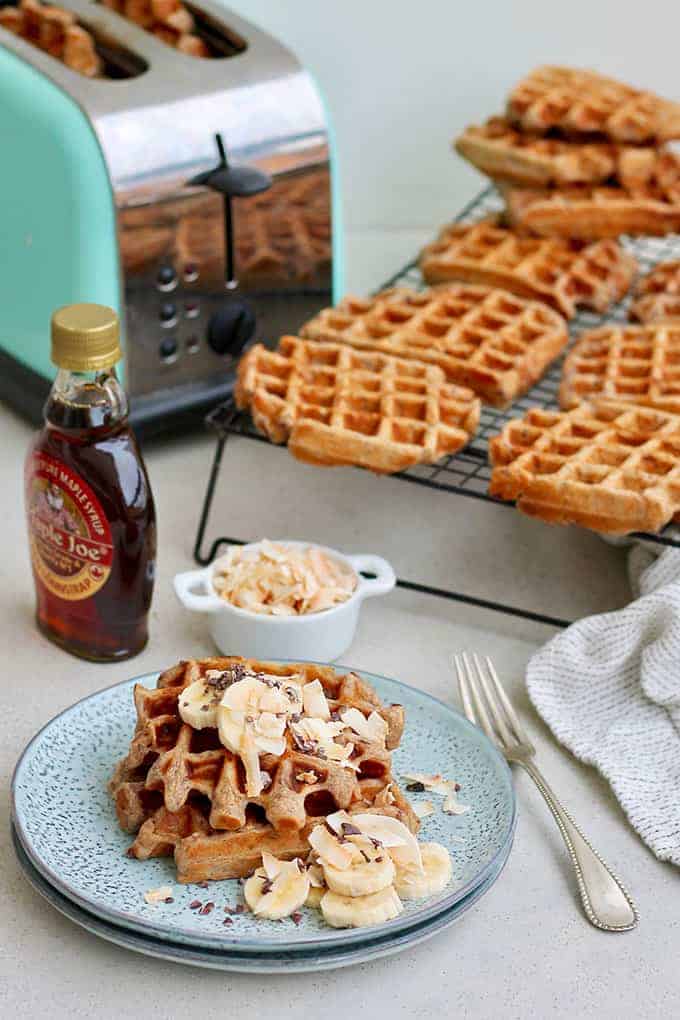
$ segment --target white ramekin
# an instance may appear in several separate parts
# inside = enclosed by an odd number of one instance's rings
[[[269,659],[295,659],[328,662],[340,657],[352,643],[357,626],[360,607],[365,598],[387,593],[395,586],[396,577],[392,566],[381,557],[369,554],[346,556],[333,549],[307,542],[286,540],[276,543],[301,549],[314,546],[352,569],[357,576],[357,585],[352,595],[343,603],[317,613],[295,616],[270,616],[235,607],[217,594],[212,583],[214,564],[202,569],[183,572],[174,577],[174,588],[177,596],[184,607],[194,612],[210,614],[210,634],[222,654]],[[244,550],[256,549],[260,542],[243,546]],[[362,573],[374,575],[369,580]]]

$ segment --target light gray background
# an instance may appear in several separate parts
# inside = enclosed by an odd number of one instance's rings
[[[498,884],[460,925],[427,944],[393,960],[329,974],[257,979],[210,973],[153,961],[107,945],[62,919],[28,887],[13,860],[6,821],[0,830],[0,1017],[205,1020],[234,1016],[268,1020],[319,1016],[327,1020],[370,1017],[538,1020],[655,1018],[680,1016],[678,871],[658,863],[634,834],[605,782],[558,746],[530,708],[523,692],[523,667],[534,646],[550,637],[550,629],[436,599],[399,592],[365,604],[357,640],[344,661],[391,674],[452,699],[450,655],[465,647],[491,652],[529,722],[548,776],[596,845],[633,891],[643,916],[638,931],[618,937],[596,932],[581,916],[560,838],[537,794],[523,776],[518,777],[519,822],[514,851]],[[292,45],[320,80],[334,114],[339,142],[348,242],[348,282],[357,291],[378,284],[473,193],[479,179],[449,153],[449,138],[466,123],[495,111],[511,81],[537,61],[587,62],[678,96],[678,8],[655,0],[630,12],[622,3],[412,3],[254,0],[235,6]],[[554,529],[503,509],[348,469],[325,472],[296,463],[283,451],[239,439],[229,442],[209,532],[242,537],[299,537],[319,540],[349,552],[377,552],[390,558],[401,576],[573,618],[622,605],[629,598],[624,553],[577,529]],[[0,558],[0,641],[5,660],[0,693],[0,815],[7,820],[10,772],[23,745],[52,715],[92,690],[188,656],[212,652],[203,619],[182,612],[171,592],[172,575],[191,566],[191,547],[213,446],[200,434],[155,445],[146,454],[159,512],[160,557],[150,645],[134,662],[96,667],[73,659],[46,642],[36,631],[22,509],[21,462],[32,430],[8,410],[0,410],[3,554]]]

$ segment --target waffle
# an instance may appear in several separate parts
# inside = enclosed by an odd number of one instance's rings
[[[508,219],[512,225],[536,234],[580,239],[588,241],[628,234],[662,235],[680,230],[680,157],[670,152],[661,152],[650,162],[643,153],[629,153],[619,169],[620,182],[599,186],[577,186],[555,190],[520,189],[502,186]]]
[[[421,270],[427,282],[438,283],[459,280],[499,287],[523,297],[546,302],[570,319],[579,305],[603,312],[627,292],[637,268],[635,260],[614,241],[602,241],[587,245],[555,239],[539,239],[522,236],[498,225],[493,218],[472,224],[453,223],[442,230],[437,240],[423,250],[420,261]]]
[[[128,854],[139,859],[175,854],[180,882],[245,875],[259,862],[262,849],[269,849],[278,856],[294,856],[306,849],[306,835],[316,819],[340,808],[355,810],[379,809],[397,816],[415,832],[417,820],[391,777],[390,750],[399,744],[403,727],[403,711],[400,706],[383,707],[372,689],[354,674],[338,675],[332,668],[305,664],[278,665],[232,657],[183,662],[162,674],[155,690],[136,685],[134,695],[138,723],[128,752],[116,768],[109,785],[120,825],[125,831],[137,834]],[[375,709],[388,724],[386,746],[353,737],[355,772],[321,756],[311,747],[300,748],[289,733],[284,756],[260,755],[260,769],[270,777],[260,795],[246,797],[241,761],[220,743],[215,729],[195,730],[182,721],[177,702],[184,687],[206,676],[207,670],[216,670],[238,680],[239,670],[285,677],[297,676],[304,683],[319,679],[332,710],[355,708],[367,717]]]
[[[630,318],[644,323],[670,319],[680,319],[680,260],[660,262],[640,281],[636,289],[637,296],[630,309]]]
[[[210,50],[202,38],[195,34],[195,25],[193,16],[187,7],[179,0],[100,0],[104,5],[152,34],[162,42],[171,47],[192,56],[204,58],[210,57]]]
[[[618,142],[633,144],[656,143],[680,137],[680,105],[592,72],[552,66],[545,66],[536,69],[516,85],[507,100],[507,117],[524,132],[543,134],[550,131],[569,135],[601,135]]]
[[[95,48],[94,38],[87,30],[76,23],[75,15],[71,12],[55,6],[44,5],[36,0],[22,0],[18,7],[0,7],[0,26],[60,60],[71,69],[87,77],[97,77],[102,73],[102,62]]]
[[[505,117],[492,117],[482,126],[469,126],[455,142],[457,152],[491,178],[510,182],[519,186],[542,187],[601,182],[614,175],[618,165],[620,146],[605,142],[575,142],[553,137],[548,138],[524,134],[512,126]]]
[[[379,473],[394,473],[418,463],[432,463],[464,446],[479,425],[480,403],[469,389],[448,384],[438,366],[403,360],[378,353],[357,351],[345,344],[319,343],[283,336],[275,353],[258,344],[240,361],[236,394],[237,406],[250,409],[255,425],[275,443],[287,442],[290,452],[300,460],[319,465],[358,465]]]
[[[617,325],[604,326],[584,334],[573,347],[564,362],[560,392],[560,403],[563,408],[571,408],[592,397],[600,397],[665,410],[680,415],[680,323],[660,322],[648,325],[621,327]]]
[[[441,367],[450,382],[467,386],[489,403],[503,407],[540,378],[548,365],[561,352],[567,341],[567,329],[562,317],[542,303],[527,301],[499,289],[468,285],[453,285],[421,291],[400,287],[385,291],[370,299],[345,298],[336,308],[325,309],[301,329],[303,336],[319,341],[337,341],[357,348],[436,364]]]
[[[178,881],[185,883],[243,877],[251,873],[261,862],[262,851],[267,850],[279,859],[288,859],[305,856],[309,850],[307,835],[319,818],[314,818],[303,831],[278,832],[263,822],[250,821],[240,831],[209,834],[195,833],[178,841],[164,856],[174,853]],[[358,801],[350,808],[349,813],[378,813],[396,818],[405,824],[415,833],[420,823],[396,783],[392,780],[388,799],[383,792],[374,796],[371,790],[367,789],[363,800]],[[161,839],[166,838],[162,830],[158,834]]]
[[[576,523],[602,533],[623,534],[635,531],[658,532],[680,509],[680,416],[618,402],[594,400],[565,413],[532,408],[523,419],[511,420],[490,443],[490,456],[493,466],[489,494],[505,500],[516,500],[518,508],[528,514],[556,524]]]

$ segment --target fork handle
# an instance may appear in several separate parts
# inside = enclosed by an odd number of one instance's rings
[[[596,927],[606,931],[618,932],[630,930],[636,925],[638,918],[637,910],[629,895],[585,837],[561,804],[537,767],[529,760],[516,761],[524,768],[534,781],[553,814],[565,842],[576,874],[580,897],[588,920]]]

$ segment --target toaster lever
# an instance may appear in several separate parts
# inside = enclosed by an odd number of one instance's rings
[[[219,165],[213,169],[202,173],[190,179],[187,183],[192,186],[206,186],[228,197],[247,197],[263,192],[271,186],[271,178],[265,173],[256,168],[242,165],[232,167]]]
[[[225,252],[225,273],[227,287],[232,288],[237,285],[234,274],[234,244],[231,200],[235,197],[247,197],[263,192],[272,186],[272,180],[270,176],[257,168],[243,165],[231,167],[229,164],[222,136],[218,133],[215,137],[220,159],[219,163],[212,169],[194,176],[186,183],[190,186],[205,186],[221,194],[224,202]]]

